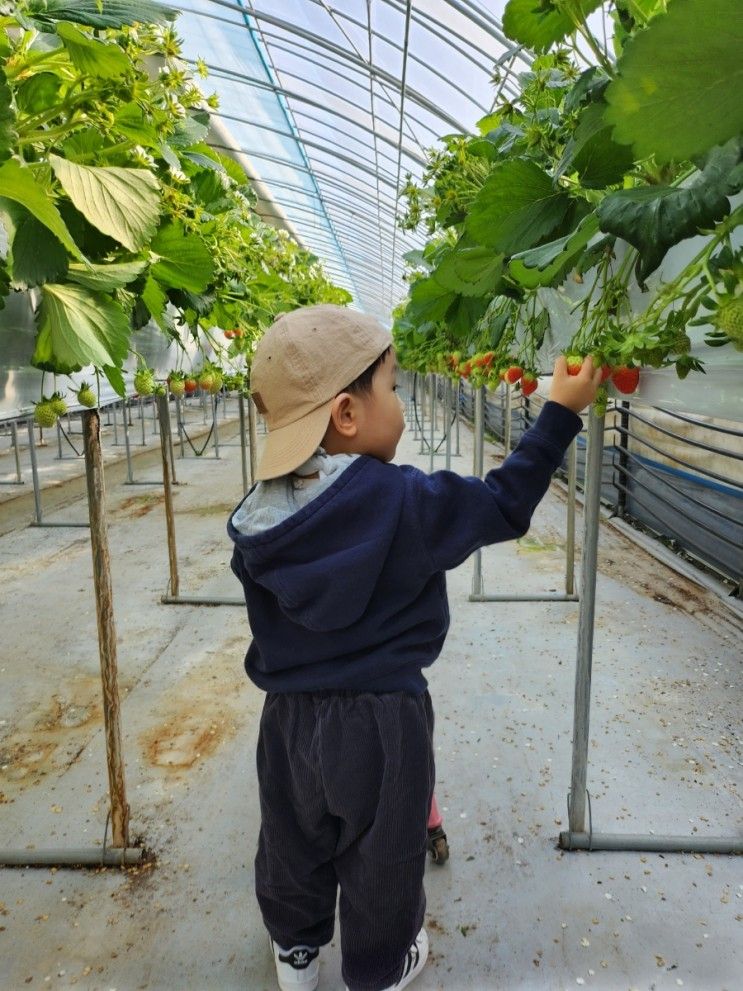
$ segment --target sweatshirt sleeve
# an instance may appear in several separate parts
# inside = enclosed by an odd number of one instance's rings
[[[412,468],[406,468],[413,484],[416,516],[420,524],[424,544],[430,555],[434,572],[458,567],[478,547],[523,536],[528,530],[533,513],[548,489],[552,476],[561,463],[568,447],[583,425],[580,417],[560,404],[547,400],[537,420],[522,436],[517,446],[500,467],[490,470],[483,480],[462,476],[450,471],[438,471],[429,475]]]

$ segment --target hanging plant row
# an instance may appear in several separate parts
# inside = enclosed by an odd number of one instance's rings
[[[95,0],[27,0],[9,5],[0,2],[0,218],[7,234],[7,250],[0,260],[0,308],[11,291],[31,291],[36,305],[37,334],[32,364],[43,371],[65,376],[91,365],[97,377],[103,372],[119,396],[125,396],[124,364],[132,355],[132,333],[153,320],[165,336],[183,347],[184,333],[214,352],[216,359],[199,369],[201,388],[243,387],[241,366],[249,359],[255,339],[279,312],[311,302],[350,302],[349,295],[326,280],[318,260],[282,232],[262,222],[254,211],[255,199],[243,168],[206,144],[210,111],[217,108],[216,96],[205,96],[179,59],[180,46],[172,24],[177,12],[146,0],[99,2]],[[198,377],[174,368],[164,385],[140,360],[134,386],[142,395],[166,388],[184,394]],[[64,397],[57,391],[39,402],[36,415],[48,426],[65,408]],[[95,405],[95,398],[88,382],[76,394],[80,404]]]
[[[431,152],[421,183],[405,182],[403,230],[424,227],[429,239],[422,251],[408,253],[409,298],[396,310],[394,331],[401,360],[410,369],[445,373],[494,388],[504,379],[532,392],[551,335],[550,296],[572,284],[574,332],[566,349],[569,367],[577,367],[589,353],[620,392],[634,392],[643,366],[674,366],[680,378],[703,369],[703,361],[691,352],[690,325],[707,325],[706,345],[743,350],[743,262],[732,233],[743,223],[743,207],[732,208],[731,197],[743,188],[743,103],[741,99],[743,31],[738,0],[619,0],[607,6],[598,0],[508,0],[502,22],[507,35],[536,54],[529,71],[519,75],[520,93],[514,100],[497,99],[493,112],[478,122],[479,135],[442,137],[443,149]],[[674,278],[663,282],[661,266],[671,247],[699,233],[707,236],[701,249]],[[611,56],[591,31],[591,15],[604,14],[614,25]],[[642,307],[630,305],[630,292],[642,291]],[[606,408],[607,386],[601,389],[597,408]]]

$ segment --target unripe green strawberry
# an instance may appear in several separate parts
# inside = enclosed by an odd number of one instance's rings
[[[77,394],[78,403],[90,409],[96,405],[96,398],[91,386],[87,383],[83,383],[80,388]]]
[[[68,411],[67,405],[62,395],[58,392],[54,392],[49,402],[57,417],[66,415]]]
[[[41,428],[51,428],[56,424],[58,417],[49,400],[44,399],[35,405],[34,414],[35,421]]]
[[[215,372],[212,377],[213,381],[211,386],[208,390],[210,393],[215,394],[219,393],[221,391],[223,384],[223,378],[221,374],[217,372]]]
[[[171,393],[177,397],[182,397],[185,393],[185,380],[182,378],[169,378],[168,383]]]
[[[726,333],[733,342],[743,343],[743,296],[724,299],[717,310],[713,321],[717,327]]]
[[[155,384],[153,371],[148,368],[139,368],[135,374],[134,379],[134,387],[137,393],[141,396],[151,395],[154,391]]]
[[[685,332],[681,331],[672,339],[670,351],[675,354],[685,354],[689,352],[692,343],[690,337]]]

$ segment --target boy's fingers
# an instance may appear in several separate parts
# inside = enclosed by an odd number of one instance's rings
[[[560,354],[557,358],[555,362],[554,369],[554,374],[565,374],[567,371],[567,365],[566,358],[564,354]]]

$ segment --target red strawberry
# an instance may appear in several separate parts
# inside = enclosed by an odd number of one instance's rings
[[[611,375],[612,381],[617,390],[625,394],[630,394],[635,391],[639,383],[640,369],[633,366],[622,365],[615,368]]]
[[[605,363],[601,365],[601,383],[605,382],[609,378],[612,373],[612,369],[610,365]]]
[[[523,373],[521,380],[521,391],[524,396],[529,396],[538,388],[538,380],[536,375],[533,372],[527,371]]]
[[[198,387],[198,381],[193,377],[186,377],[184,384],[186,394],[190,395],[197,391]]]
[[[490,351],[484,354],[483,359],[483,365],[488,368],[490,367],[493,361],[494,357],[494,352]]]
[[[583,356],[571,353],[566,355],[567,370],[569,375],[577,375],[581,370],[583,363]]]
[[[514,384],[521,379],[523,372],[522,366],[514,365],[508,367],[505,373],[505,379],[510,384]]]

